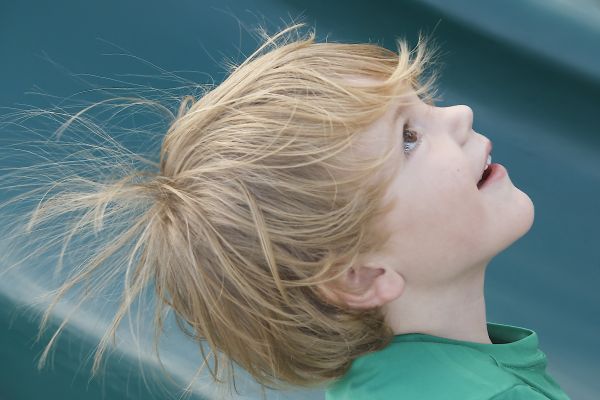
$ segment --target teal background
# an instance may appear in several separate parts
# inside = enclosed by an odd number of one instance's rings
[[[316,28],[319,41],[375,42],[395,50],[394,37],[405,36],[414,44],[418,30],[431,33],[442,48],[441,105],[468,104],[474,111],[474,129],[494,142],[493,160],[506,166],[514,184],[530,196],[535,206],[535,222],[530,232],[492,260],[487,270],[486,293],[489,321],[529,327],[538,333],[542,350],[548,355],[550,372],[573,399],[595,400],[600,392],[597,333],[600,327],[600,252],[599,239],[600,205],[600,5],[594,1],[520,0],[479,2],[454,0],[321,2],[309,0],[267,1],[105,1],[87,2],[64,0],[59,2],[3,0],[0,4],[0,128],[0,169],[22,164],[23,154],[11,154],[9,145],[17,140],[16,126],[2,124],[16,108],[47,107],[85,89],[134,81],[157,88],[168,87],[158,68],[201,82],[224,80],[223,57],[240,61],[257,47],[257,42],[245,29],[264,24],[272,34],[292,17],[301,17]],[[34,366],[49,336],[34,344],[37,317],[16,307],[27,303],[37,287],[24,275],[0,281],[0,399],[127,399],[176,398],[178,385],[154,376],[143,382],[136,359],[126,352],[111,355],[105,377],[89,381],[89,351],[96,342],[98,329],[82,316],[58,343],[53,368],[37,371]],[[174,330],[163,344],[178,369],[178,380],[198,364],[192,344]],[[323,391],[300,391],[296,393],[269,392],[269,398],[324,399]],[[44,259],[34,267],[39,285],[44,283]],[[107,310],[92,307],[85,317],[94,320]],[[210,389],[197,389],[192,398],[211,398]],[[258,398],[250,381],[242,398]],[[156,369],[150,362],[143,362],[148,375]],[[134,148],[138,142],[122,137],[123,142]]]

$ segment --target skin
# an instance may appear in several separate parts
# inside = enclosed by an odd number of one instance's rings
[[[351,307],[363,309],[381,306],[387,321],[395,334],[420,333],[460,340],[491,344],[487,329],[484,290],[485,270],[491,259],[528,232],[534,221],[534,207],[530,197],[513,185],[508,175],[480,190],[477,185],[485,164],[489,139],[473,130],[473,111],[469,106],[436,107],[422,102],[414,93],[409,92],[414,104],[404,105],[394,102],[383,117],[370,126],[363,134],[365,148],[377,154],[392,144],[390,135],[402,135],[408,147],[398,146],[398,155],[385,168],[393,173],[396,162],[402,163],[386,195],[396,203],[391,215],[379,222],[381,229],[392,229],[393,236],[383,251],[377,254],[369,254],[332,285],[325,286],[324,291],[333,301],[342,302]],[[421,134],[422,141],[415,147],[415,136],[404,128]],[[503,156],[493,154],[494,163]]]

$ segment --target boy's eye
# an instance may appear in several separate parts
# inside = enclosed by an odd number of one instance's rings
[[[421,140],[421,136],[415,131],[410,129],[405,125],[403,129],[403,140],[404,150],[406,154],[411,154],[419,144]]]

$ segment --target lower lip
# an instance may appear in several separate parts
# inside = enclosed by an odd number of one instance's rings
[[[504,166],[498,163],[493,163],[487,168],[491,168],[490,174],[487,178],[479,188],[481,190],[498,181],[502,179],[507,175],[507,171]]]

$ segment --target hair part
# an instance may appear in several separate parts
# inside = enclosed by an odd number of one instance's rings
[[[414,51],[410,51],[405,39],[397,39],[398,53],[373,44],[316,43],[314,31],[294,39],[292,34],[305,24],[295,24],[266,39],[264,43],[240,65],[232,66],[228,78],[200,98],[184,96],[164,138],[158,164],[128,152],[119,145],[107,150],[109,157],[88,156],[83,162],[90,170],[101,164],[113,172],[92,180],[77,172],[68,175],[68,164],[56,165],[62,175],[44,189],[63,190],[41,202],[31,214],[25,230],[31,233],[35,226],[72,212],[84,212],[80,219],[69,220],[73,227],[66,234],[57,270],[73,235],[89,227],[96,234],[112,225],[124,227],[72,273],[57,291],[42,320],[41,333],[58,301],[70,290],[85,283],[89,290],[80,296],[81,302],[115,285],[113,278],[121,277],[124,281],[118,311],[99,343],[94,357],[93,374],[97,371],[108,343],[136,299],[152,285],[157,300],[154,312],[156,353],[166,310],[172,310],[180,328],[197,342],[208,344],[216,364],[210,375],[218,382],[226,370],[226,382],[233,380],[233,370],[222,365],[233,360],[263,385],[280,389],[295,387],[317,388],[343,376],[357,356],[384,348],[394,336],[379,309],[355,310],[326,302],[316,286],[334,279],[356,264],[362,255],[378,251],[391,235],[374,227],[393,205],[382,203],[391,175],[380,175],[383,167],[397,152],[397,146],[391,146],[381,158],[357,157],[361,133],[410,89],[430,103],[436,76],[421,79],[435,52],[421,35]],[[41,367],[68,318],[64,320],[46,347],[40,361]],[[375,79],[371,85],[358,85],[348,78],[359,75]],[[132,168],[130,158],[144,161],[146,169]],[[204,362],[200,370],[209,364],[209,357],[200,345]],[[82,116],[78,112],[60,131]],[[113,258],[126,249],[121,258]]]

